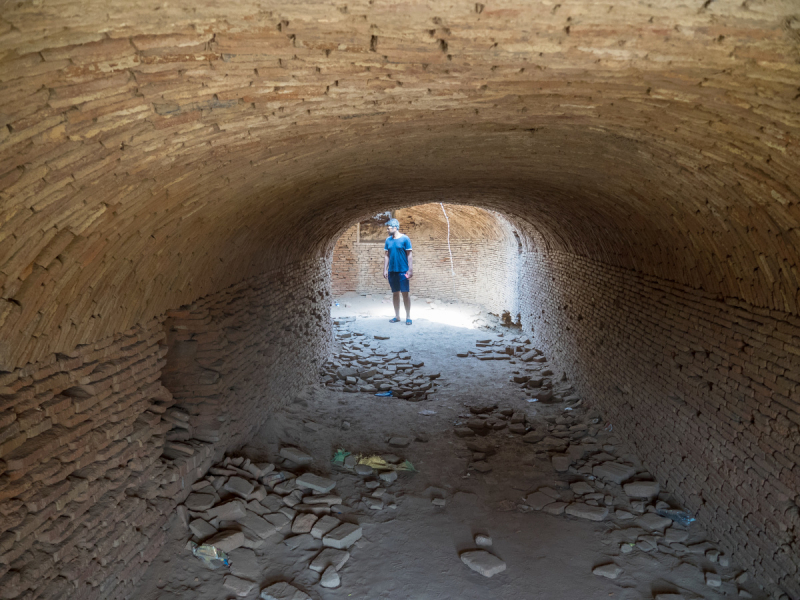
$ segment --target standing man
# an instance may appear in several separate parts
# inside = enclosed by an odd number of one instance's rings
[[[399,232],[399,220],[392,218],[386,224],[389,235],[385,242],[384,277],[388,279],[393,295],[393,300],[395,316],[390,322],[395,323],[400,322],[400,294],[402,293],[406,316],[406,325],[412,325],[410,314],[409,280],[413,274],[412,246],[409,237]]]

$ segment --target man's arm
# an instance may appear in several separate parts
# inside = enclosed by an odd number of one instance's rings
[[[384,264],[384,278],[388,279],[388,273],[389,255],[389,251],[385,249]]]
[[[408,271],[407,272],[408,278],[411,278],[413,275],[413,261],[412,250],[407,250]]]

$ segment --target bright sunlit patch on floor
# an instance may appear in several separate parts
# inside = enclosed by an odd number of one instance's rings
[[[423,299],[419,298],[411,302],[411,317],[414,322],[422,322],[426,321],[460,328],[475,329],[480,326],[482,309],[478,305],[439,303],[428,303]],[[331,310],[332,318],[357,315],[367,317],[384,317],[388,320],[394,316],[394,312],[391,298],[387,299],[383,295],[361,296],[353,293],[349,293],[335,299],[339,305],[334,304]],[[400,313],[401,319],[405,320],[405,311],[401,303]]]

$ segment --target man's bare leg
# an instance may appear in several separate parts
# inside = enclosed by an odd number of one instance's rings
[[[403,301],[406,314],[406,320],[410,319],[410,292],[402,292]],[[395,304],[395,309],[399,319],[399,302]]]
[[[395,312],[395,316],[399,321],[400,317],[400,292],[393,292],[393,303]],[[406,306],[408,306],[408,301],[404,298],[406,301]],[[404,293],[404,297],[408,295]]]

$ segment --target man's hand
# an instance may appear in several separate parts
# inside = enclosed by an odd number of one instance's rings
[[[385,279],[388,279],[388,271],[389,270],[385,269],[383,275]]]
[[[412,269],[410,269],[406,272],[406,276],[408,280],[409,279],[413,276],[413,272]]]

